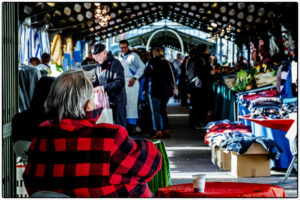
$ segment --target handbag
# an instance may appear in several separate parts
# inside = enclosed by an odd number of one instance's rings
[[[187,74],[189,86],[191,88],[202,88],[202,83],[201,79],[197,76],[195,76],[195,63],[196,62],[192,61],[187,68]]]
[[[113,124],[113,113],[111,108],[103,108],[103,109],[100,116],[97,121],[96,124],[104,123]]]

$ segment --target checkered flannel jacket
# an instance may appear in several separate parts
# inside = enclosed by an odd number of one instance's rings
[[[122,126],[106,124],[96,124],[94,119],[73,120],[69,119],[64,119],[61,123],[56,124],[51,121],[45,121],[40,125],[38,136],[34,138],[28,152],[29,159],[23,176],[26,188],[29,195],[37,191],[52,191],[62,193],[74,197],[151,197],[153,196],[147,184],[159,170],[162,162],[160,153],[153,143],[147,140],[133,140]]]

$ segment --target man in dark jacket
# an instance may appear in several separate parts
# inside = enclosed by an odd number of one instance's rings
[[[94,79],[92,83],[94,87],[103,86],[109,97],[109,101],[113,112],[114,123],[126,127],[126,100],[124,71],[122,65],[118,60],[113,57],[111,53],[106,51],[104,45],[99,43],[95,43],[91,49],[94,59],[99,63],[95,70],[95,74]]]

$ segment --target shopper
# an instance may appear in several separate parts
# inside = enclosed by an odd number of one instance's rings
[[[113,113],[113,117],[114,123],[126,127],[126,99],[124,75],[124,71],[122,66],[119,60],[115,59],[111,53],[106,51],[104,45],[100,43],[97,43],[92,46],[91,51],[95,60],[99,63],[95,70],[95,74],[94,79],[92,82],[94,87],[103,86],[109,97],[110,105],[112,109]]]
[[[40,71],[42,76],[47,76],[49,71],[51,71],[51,69],[49,65],[50,61],[50,54],[46,53],[43,53],[41,58],[41,62],[40,64],[36,66]]]
[[[204,44],[200,44],[197,49],[190,53],[191,57],[189,61],[188,68],[188,77],[189,87],[191,94],[191,102],[192,106],[191,115],[191,124],[194,129],[198,130],[206,124],[206,115],[211,111],[213,103],[212,85],[210,71],[212,70],[209,61],[209,51],[208,47]]]
[[[145,87],[144,92],[148,91],[149,81],[151,81],[150,88],[151,99],[153,115],[153,129],[155,132],[155,138],[160,138],[164,136],[169,137],[171,133],[170,132],[167,113],[166,109],[169,98],[173,95],[173,91],[176,86],[174,83],[174,75],[172,69],[171,63],[164,59],[164,54],[163,49],[159,48],[154,48],[152,53],[154,57],[150,60],[145,72]],[[160,121],[161,117],[163,122],[163,126],[162,128]]]
[[[34,92],[34,90],[38,81],[40,80],[41,76],[41,72],[35,67],[28,65],[20,65],[19,68],[19,80],[18,84],[19,96],[19,112],[22,112],[28,109],[29,109],[31,100],[33,96]]]
[[[137,122],[138,116],[138,104],[139,88],[140,84],[139,83],[139,79],[143,76],[145,68],[145,65],[138,54],[134,52],[129,49],[129,44],[127,40],[122,40],[118,43],[120,43],[120,48],[122,53],[120,57],[120,60],[124,68],[125,78],[125,87],[127,98],[126,114],[127,124],[127,129],[129,132],[129,134],[134,135],[136,131]]]
[[[181,106],[186,106],[188,105],[187,100],[188,89],[187,80],[187,68],[189,57],[190,56],[186,56],[183,61],[181,65],[180,64],[180,69],[181,73],[179,77],[179,80],[178,87],[181,100]]]
[[[181,72],[181,71],[180,67],[183,61],[182,56],[182,54],[178,53],[176,59],[174,59],[172,63],[174,67],[174,73],[176,81],[177,82],[180,76]]]
[[[39,59],[35,57],[31,57],[29,61],[31,66],[35,66],[34,67],[40,64],[41,63]]]
[[[126,130],[122,126],[107,124],[97,124],[95,123],[99,117],[99,110],[95,108],[94,95],[92,84],[84,75],[82,71],[68,71],[59,76],[54,82],[45,103],[46,111],[53,114],[53,119],[44,122],[40,124],[37,136],[32,141],[28,154],[28,160],[23,177],[28,194],[30,195],[38,191],[50,191],[62,193],[73,198],[85,198],[108,197],[112,198],[129,197],[154,197],[147,184],[152,178],[161,168],[161,155],[153,143],[148,140],[142,139],[136,141],[129,137]]]

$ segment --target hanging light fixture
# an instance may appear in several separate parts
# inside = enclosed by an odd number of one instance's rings
[[[110,10],[110,8],[108,6],[104,5],[104,6],[100,4],[101,5],[97,4],[97,6],[95,10],[95,19],[98,20],[99,25],[102,27],[106,26],[110,20],[111,18],[111,16],[107,14]]]

